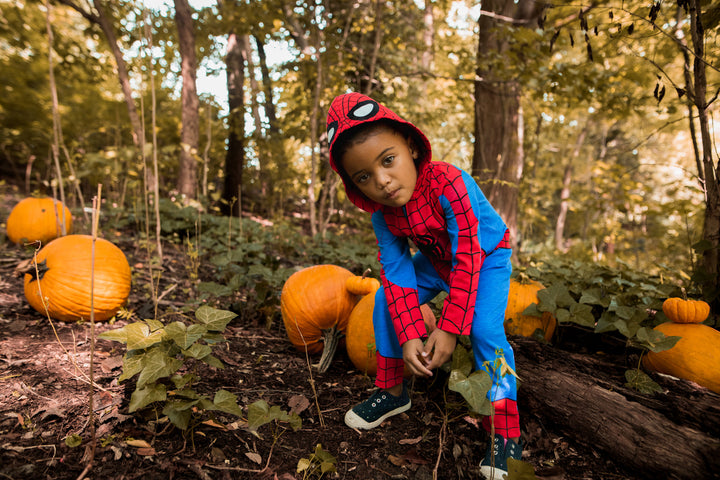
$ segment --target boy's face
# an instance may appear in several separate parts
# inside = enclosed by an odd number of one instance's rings
[[[402,207],[409,201],[414,191],[417,180],[417,171],[414,160],[418,152],[409,140],[390,128],[383,128],[371,134],[365,139],[350,146],[342,157],[342,164],[348,176],[363,194],[371,200],[383,205],[394,207]]]

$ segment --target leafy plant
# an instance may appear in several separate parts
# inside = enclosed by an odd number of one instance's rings
[[[309,458],[302,458],[298,461],[297,472],[303,474],[303,479],[317,478],[318,479],[322,478],[327,473],[334,473],[336,470],[336,458],[331,454],[323,449],[321,444],[317,444],[314,451]]]
[[[236,317],[235,313],[202,305],[195,313],[195,320],[190,326],[179,320],[166,325],[157,320],[145,320],[128,324],[121,328],[102,333],[99,338],[121,342],[127,345],[127,351],[123,359],[123,372],[118,380],[123,381],[137,376],[136,387],[131,396],[129,412],[134,412],[152,406],[157,412],[158,408],[174,425],[183,430],[188,429],[194,416],[210,411],[220,411],[242,417],[243,413],[234,394],[224,389],[218,390],[212,399],[200,394],[193,389],[193,384],[198,381],[197,369],[192,367],[194,362],[201,362],[216,368],[224,368],[222,362],[212,354],[212,347],[226,340],[222,334],[229,322]]]

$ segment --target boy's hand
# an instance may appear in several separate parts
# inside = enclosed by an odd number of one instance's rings
[[[409,371],[414,375],[424,377],[432,376],[432,372],[427,366],[429,358],[425,353],[425,352],[422,340],[417,338],[406,341],[402,346],[404,362]]]
[[[452,333],[447,332],[440,329],[435,329],[430,335],[425,345],[424,350],[422,355],[430,360],[426,368],[431,370],[441,366],[451,358],[455,348],[457,340],[457,335]]]

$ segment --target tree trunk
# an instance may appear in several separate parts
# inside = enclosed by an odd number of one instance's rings
[[[567,212],[569,208],[570,188],[572,182],[573,166],[574,162],[578,157],[586,136],[589,125],[589,121],[579,135],[572,153],[569,157],[566,165],[563,180],[563,186],[561,191],[560,200],[559,213],[556,221],[555,234],[555,247],[560,253],[568,251],[564,245],[564,229],[567,216]]]
[[[245,129],[244,114],[244,62],[243,53],[238,41],[238,37],[234,32],[228,35],[228,42],[226,59],[229,117],[229,131],[228,146],[225,159],[225,174],[223,195],[224,205],[224,213],[236,216],[240,216],[241,189],[244,163],[244,133]]]
[[[181,122],[181,141],[180,162],[177,183],[178,192],[187,199],[197,199],[197,161],[199,137],[199,101],[197,93],[196,82],[197,58],[196,60],[194,30],[192,18],[192,11],[187,0],[174,0],[175,6],[175,21],[178,29],[179,49],[181,56],[181,73],[183,82],[181,97],[182,101]]]
[[[527,26],[540,15],[542,7],[529,0],[492,0],[482,4],[483,10],[478,21],[479,30],[476,80],[474,84],[475,115],[473,160],[471,173],[475,176],[488,199],[504,220],[510,230],[513,246],[517,246],[517,224],[518,188],[524,165],[522,138],[522,112],[520,106],[520,86],[512,78],[504,78],[502,72],[485,70],[484,53],[490,51],[501,54],[509,48],[508,42],[498,27],[500,19]]]
[[[702,148],[702,161],[704,173],[706,206],[703,239],[706,244],[703,251],[703,258],[704,270],[701,282],[703,289],[703,296],[712,302],[714,313],[720,311],[720,190],[718,183],[720,176],[720,164],[716,167],[712,158],[713,146],[707,113],[708,105],[706,100],[707,86],[704,46],[705,35],[701,19],[700,0],[690,0],[690,7],[691,32],[695,56],[693,68],[694,80],[694,99],[698,114]]]
[[[132,130],[132,136],[133,142],[136,147],[140,148],[143,134],[142,124],[132,94],[132,90],[125,60],[119,46],[115,31],[103,8],[103,3],[99,0],[92,0],[97,13],[90,12],[69,0],[58,0],[59,2],[72,8],[78,12],[91,23],[96,24],[101,28],[115,59],[119,82],[122,90],[127,109]]]
[[[518,394],[521,409],[525,409],[538,417],[545,423],[554,425],[563,435],[600,452],[640,478],[657,479],[720,479],[720,405],[718,395],[680,380],[659,379],[667,389],[666,393],[651,395],[641,394],[624,386],[624,366],[605,362],[602,358],[570,353],[521,337],[511,337],[518,375],[526,381],[521,382]]]

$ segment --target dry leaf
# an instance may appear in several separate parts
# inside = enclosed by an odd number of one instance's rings
[[[406,463],[404,459],[400,457],[393,455],[388,455],[388,460],[392,463],[397,466],[402,466]]]
[[[401,439],[398,444],[405,445],[413,445],[417,444],[422,441],[423,437],[422,436],[412,439]]]
[[[303,395],[294,395],[289,399],[288,404],[291,409],[291,412],[299,414],[310,406],[310,401]]]
[[[156,452],[154,448],[150,447],[151,448],[140,448],[135,452],[139,455],[144,456],[151,456],[156,454]]]
[[[246,456],[252,461],[258,464],[262,464],[262,458],[259,454],[252,452],[246,452]]]
[[[147,441],[139,439],[137,440],[127,440],[125,443],[129,446],[140,448],[152,448],[150,444]]]
[[[206,420],[208,421],[201,422],[205,425],[212,427],[218,428],[224,430],[228,429],[223,425],[216,422],[212,420]]]

